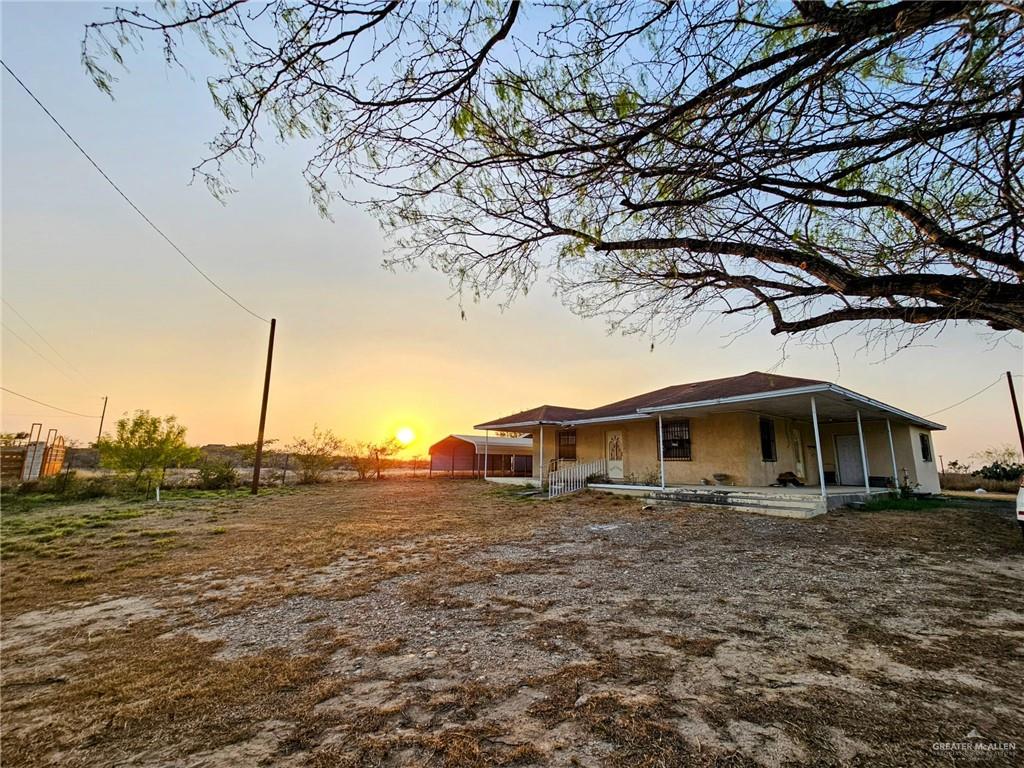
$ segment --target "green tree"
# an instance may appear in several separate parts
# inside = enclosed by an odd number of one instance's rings
[[[300,466],[299,483],[315,483],[320,481],[326,471],[332,467],[345,447],[345,442],[329,429],[321,429],[315,424],[310,438],[294,438],[294,441],[288,448]]]
[[[238,160],[258,165],[265,137],[297,142],[310,153],[305,175],[322,213],[351,186],[388,232],[390,264],[426,263],[446,273],[462,295],[474,299],[500,291],[514,297],[550,273],[569,307],[584,315],[602,315],[623,332],[670,335],[678,325],[715,312],[768,321],[772,333],[809,333],[855,322],[862,332],[910,331],[953,321],[971,321],[997,330],[1024,329],[1024,99],[1024,14],[1015,2],[820,0],[561,0],[552,3],[490,2],[325,2],[288,0],[260,5],[259,14],[234,0],[164,0],[150,7],[121,6],[86,31],[82,59],[97,85],[109,92],[115,79],[108,69],[150,39],[172,63],[184,37],[193,32],[217,62],[207,83],[224,126],[196,171],[219,196],[230,189],[225,173]]]
[[[117,421],[114,437],[103,435],[98,444],[101,466],[112,469],[131,477],[137,487],[144,477],[158,483],[162,481],[165,468],[169,466],[178,466],[196,461],[199,456],[199,449],[188,445],[185,438],[187,429],[172,415],[163,418],[150,414],[148,410],[138,410],[131,416],[125,415]]]
[[[380,442],[365,442],[358,445],[352,455],[348,457],[351,465],[357,473],[359,480],[366,480],[372,473],[375,479],[381,479],[386,460],[400,451],[403,446],[394,438],[390,438]]]
[[[255,461],[256,447],[256,442],[241,443],[231,446],[240,456],[241,466],[252,467]],[[279,441],[275,438],[269,438],[263,440],[264,450],[264,459],[273,452],[267,449],[271,446]]]

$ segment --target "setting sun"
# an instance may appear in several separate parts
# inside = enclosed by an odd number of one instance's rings
[[[403,427],[397,430],[396,435],[397,440],[403,445],[408,445],[414,441],[416,436],[413,430],[408,427]]]

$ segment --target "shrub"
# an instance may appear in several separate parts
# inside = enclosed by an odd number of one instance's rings
[[[234,467],[231,462],[223,460],[215,460],[205,459],[200,464],[198,471],[198,487],[205,490],[215,490],[233,488],[238,485],[238,478]]]
[[[74,470],[34,481],[22,483],[16,492],[20,495],[51,495],[62,500],[85,500],[119,495],[122,489],[116,478],[106,476],[82,477]]]
[[[293,444],[289,448],[299,466],[299,483],[313,483],[320,482],[325,472],[330,469],[337,459],[337,455],[344,449],[344,441],[338,437],[329,429],[320,429],[314,424],[312,438],[296,438]]]
[[[985,479],[997,481],[1017,481],[1024,473],[1024,464],[996,461],[981,468],[972,474]]]
[[[382,473],[390,458],[401,450],[401,446],[395,438],[391,438],[378,442],[366,442],[353,446],[355,452],[350,456],[346,457],[348,463],[357,473],[359,480],[366,480],[372,475],[378,480],[382,479]]]
[[[141,487],[144,479],[147,488],[162,482],[165,467],[192,463],[198,455],[198,449],[188,446],[185,440],[186,428],[179,424],[173,415],[162,419],[144,410],[140,410],[130,417],[126,415],[117,421],[115,436],[111,438],[105,435],[97,444],[101,465],[132,478],[134,485]]]

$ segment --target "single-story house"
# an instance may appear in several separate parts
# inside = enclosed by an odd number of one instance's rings
[[[533,473],[533,438],[514,438],[502,436],[452,434],[430,446],[430,475],[438,473],[450,476],[470,474],[475,477],[480,476],[491,478],[500,477],[531,477]]]
[[[733,486],[755,489],[778,485],[780,476],[806,494],[811,487],[825,499],[831,494],[850,497],[852,488],[863,496],[893,486],[908,486],[920,492],[935,493],[940,490],[931,433],[945,426],[829,382],[757,372],[732,377],[675,385],[589,409],[545,405],[478,424],[476,430],[513,430],[531,435],[533,458],[532,480],[543,487],[563,477],[557,473],[584,466],[588,478],[603,477],[609,485],[639,489]]]

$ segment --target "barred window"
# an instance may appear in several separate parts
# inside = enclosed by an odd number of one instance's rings
[[[689,420],[665,421],[662,426],[663,459],[692,460],[690,425]]]
[[[558,459],[576,460],[576,430],[561,430],[557,432],[558,442]]]
[[[925,462],[932,462],[933,460],[932,448],[929,434],[923,432],[919,434],[921,447],[922,459]]]
[[[759,422],[762,458],[763,462],[773,462],[777,461],[776,437],[774,420],[767,418],[760,418]]]

